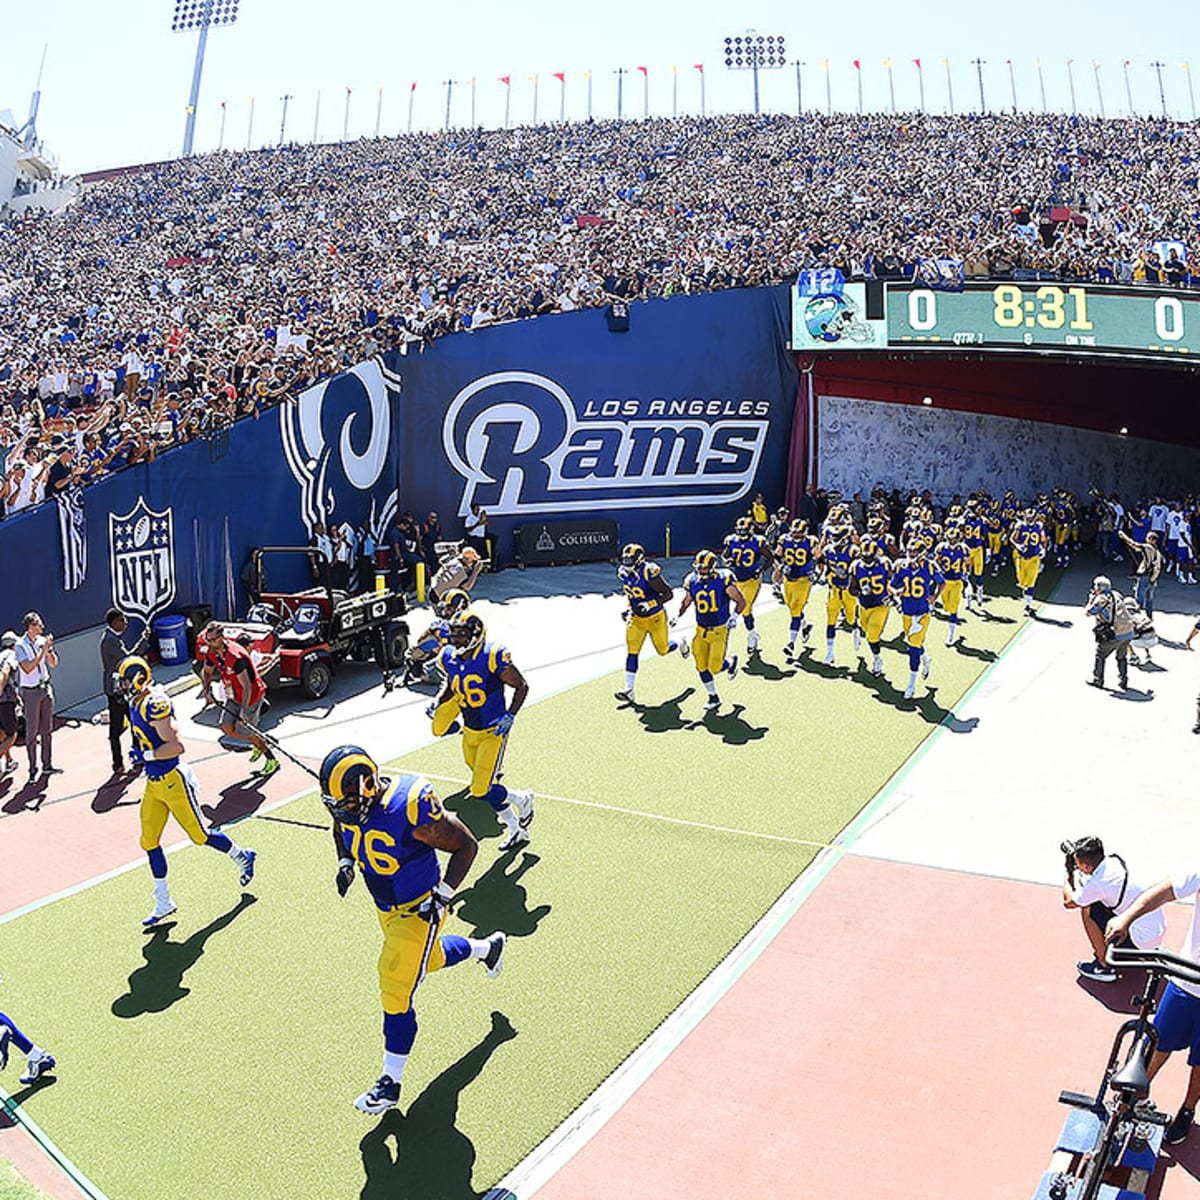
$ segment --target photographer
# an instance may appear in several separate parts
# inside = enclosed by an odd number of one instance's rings
[[[1066,859],[1066,877],[1062,888],[1063,906],[1068,909],[1079,909],[1086,935],[1093,951],[1093,960],[1076,963],[1079,975],[1096,982],[1108,983],[1117,981],[1117,973],[1106,961],[1105,931],[1113,917],[1127,910],[1146,888],[1132,878],[1123,858],[1116,854],[1106,854],[1101,838],[1086,836],[1074,841],[1064,841],[1061,846]],[[1166,935],[1165,919],[1160,911],[1143,917],[1131,926],[1123,945],[1132,945],[1140,949],[1158,949]]]
[[[1085,608],[1085,615],[1093,617],[1095,622],[1093,630],[1096,646],[1093,676],[1086,682],[1097,688],[1104,688],[1105,662],[1115,652],[1121,691],[1128,690],[1128,664],[1129,648],[1134,634],[1132,622],[1119,594],[1114,591],[1110,580],[1105,576],[1097,576],[1093,581]]]
[[[452,589],[459,589],[465,592],[470,592],[486,563],[472,546],[461,546],[458,551],[444,557],[430,583],[430,594],[431,602],[436,603]]]
[[[1138,542],[1122,531],[1118,530],[1117,535],[1124,544],[1140,556],[1136,570],[1134,595],[1139,605],[1150,618],[1154,615],[1153,604],[1154,596],[1162,570],[1163,561],[1159,543],[1159,535],[1152,531],[1147,534],[1145,542]]]

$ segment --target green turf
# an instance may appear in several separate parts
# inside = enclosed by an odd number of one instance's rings
[[[148,875],[141,868],[0,926],[6,1004],[59,1059],[61,1082],[20,1099],[63,1152],[114,1200],[190,1200],[198,1195],[286,1195],[292,1200],[350,1197],[458,1200],[481,1193],[562,1121],[695,987],[811,860],[818,844],[833,838],[940,720],[1019,626],[1015,602],[996,600],[993,621],[968,625],[968,654],[944,650],[940,622],[931,629],[937,696],[914,704],[851,671],[850,636],[839,634],[840,669],[782,660],[783,613],[764,617],[764,663],[724,686],[725,714],[703,720],[695,671],[677,658],[647,662],[639,688],[646,710],[618,709],[610,696],[619,674],[569,691],[521,714],[506,762],[508,782],[533,786],[541,797],[531,853],[497,858],[495,817],[445,784],[450,801],[485,841],[452,928],[512,933],[504,976],[491,982],[473,962],[429,979],[418,996],[421,1031],[401,1096],[405,1115],[367,1121],[348,1102],[378,1074],[380,1039],[374,969],[379,933],[365,892],[337,900],[323,808],[311,797],[233,828],[235,837],[261,851],[254,896],[240,899],[231,864],[210,851],[188,849],[170,859],[179,925],[144,938],[138,926],[151,900]],[[406,759],[406,766],[456,780],[464,775],[457,740],[448,739]],[[904,679],[904,659],[894,649],[885,653],[892,678]]]
[[[46,1195],[21,1175],[13,1165],[0,1157],[0,1200],[47,1200]]]

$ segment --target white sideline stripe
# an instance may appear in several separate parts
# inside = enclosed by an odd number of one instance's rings
[[[738,829],[646,812],[613,805],[544,793],[536,791],[535,798],[577,806],[601,810],[708,831],[755,839],[816,848],[824,850],[831,848],[827,843]],[[467,786],[471,781],[452,776],[421,772],[428,779]]]
[[[569,1162],[600,1129],[621,1109],[742,976],[783,929],[845,851],[844,847],[826,847],[731,951],[681,1004],[600,1086],[537,1147],[484,1196],[483,1200],[528,1200]]]
[[[0,926],[22,917],[47,905],[71,896],[145,865],[147,860],[144,856],[47,896],[0,915]],[[315,789],[309,788],[259,807],[252,815],[256,816],[267,813],[309,795]],[[186,838],[164,849],[164,854],[173,854],[194,844]]]
[[[11,1095],[0,1086],[0,1109],[29,1135],[38,1145],[62,1170],[88,1200],[109,1200],[106,1194],[90,1181],[44,1132],[38,1124],[17,1104],[13,1103]]]

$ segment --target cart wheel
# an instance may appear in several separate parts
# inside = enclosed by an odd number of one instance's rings
[[[387,668],[398,668],[404,665],[407,657],[408,645],[408,631],[406,626],[399,622],[392,622],[387,625],[384,634],[384,646],[385,662],[380,665]]]
[[[332,681],[332,671],[328,660],[320,657],[311,657],[305,661],[302,667],[300,682],[301,689],[309,698],[320,699],[327,691]]]

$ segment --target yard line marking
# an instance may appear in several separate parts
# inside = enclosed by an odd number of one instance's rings
[[[539,792],[535,792],[535,798],[606,811],[703,830],[762,840],[816,848],[822,850],[831,848],[828,843],[739,829],[683,819],[597,802]],[[456,777],[424,772],[419,773],[432,780],[467,786],[471,781]]]
[[[0,1110],[28,1133],[43,1151],[54,1161],[89,1200],[108,1200],[107,1195],[88,1179],[45,1133],[33,1118],[29,1116],[7,1091],[0,1087]]]

